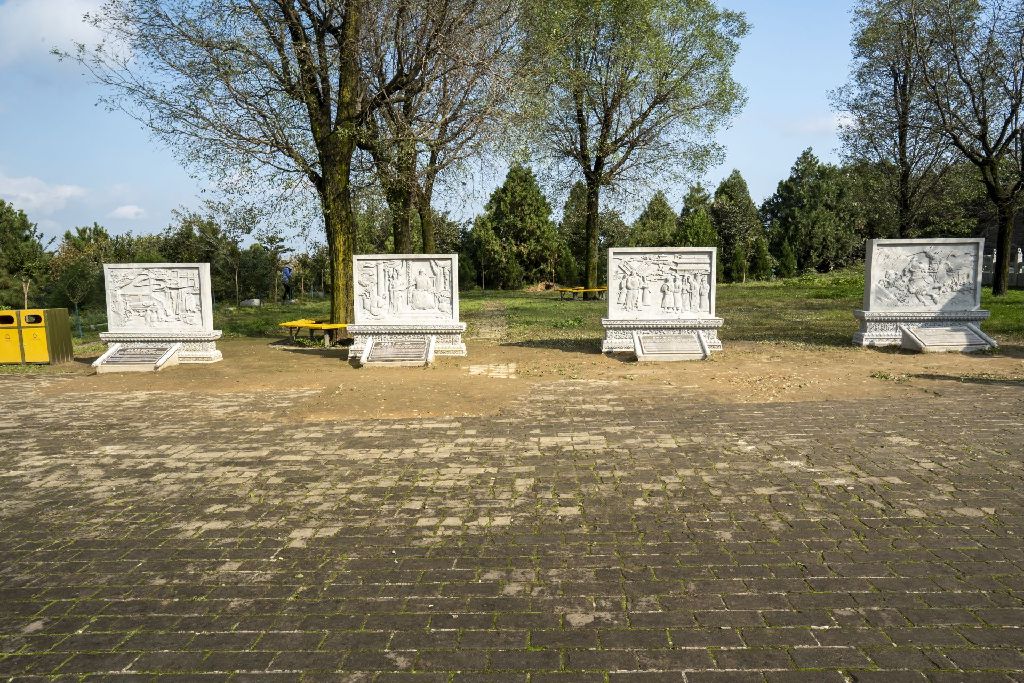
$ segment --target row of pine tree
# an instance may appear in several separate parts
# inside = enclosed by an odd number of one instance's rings
[[[789,277],[808,270],[826,271],[847,265],[860,257],[864,238],[873,236],[863,211],[858,210],[856,193],[851,191],[850,170],[821,162],[809,149],[797,159],[789,177],[778,184],[777,191],[758,208],[741,173],[735,170],[711,192],[698,183],[689,188],[678,211],[672,207],[664,191],[656,191],[635,221],[630,226],[614,208],[603,211],[600,217],[599,273],[605,273],[606,249],[613,247],[713,246],[718,248],[719,277],[730,282]],[[476,218],[460,249],[465,262],[462,275],[482,287],[514,289],[542,280],[572,285],[581,282],[585,253],[586,188],[581,181],[571,187],[559,222],[553,221],[551,205],[531,169],[516,163],[487,202],[484,213]]]

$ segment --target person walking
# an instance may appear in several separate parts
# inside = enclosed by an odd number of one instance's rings
[[[287,264],[282,268],[281,277],[283,288],[282,301],[289,301],[293,298],[292,289],[292,284],[293,268]]]

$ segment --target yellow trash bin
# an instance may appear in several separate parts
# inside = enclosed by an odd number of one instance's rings
[[[21,341],[23,362],[34,364],[53,364],[66,362],[73,359],[73,347],[71,337],[71,328],[67,309],[28,309],[19,311]]]
[[[12,310],[0,310],[0,364],[22,364],[23,360],[18,311]]]

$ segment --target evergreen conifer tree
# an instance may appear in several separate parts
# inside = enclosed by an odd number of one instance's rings
[[[630,242],[631,246],[644,247],[662,247],[675,246],[676,228],[676,216],[663,191],[658,191],[651,199],[641,214],[634,223],[631,230]]]
[[[855,228],[854,212],[849,205],[847,183],[839,168],[820,162],[810,149],[806,149],[796,160],[787,179],[780,182],[774,195],[766,200],[762,212],[766,224],[772,226],[772,245],[780,260],[782,244],[788,242],[795,255],[798,270],[812,269],[826,271],[849,263],[854,256],[858,239]]]
[[[718,237],[708,211],[707,207],[700,207],[694,212],[682,217],[678,224],[676,242],[679,246],[696,247],[717,247],[719,242]]]
[[[780,277],[786,278],[795,276],[798,271],[798,267],[795,254],[788,240],[784,240],[779,250],[778,267],[778,272]]]
[[[752,279],[759,280],[764,280],[771,279],[773,271],[772,257],[769,250],[768,242],[765,236],[762,234],[754,238],[750,262],[749,274]]]
[[[724,265],[726,277],[732,281],[741,281],[746,279],[748,246],[763,230],[756,206],[750,196],[748,187],[739,170],[735,170],[717,187],[711,207],[711,219],[719,240],[719,258]]]
[[[563,209],[562,218],[558,226],[559,237],[563,241],[572,257],[578,266],[585,262],[587,246],[586,239],[586,217],[587,205],[586,186],[583,181],[578,181],[571,187]]]
[[[553,278],[558,255],[558,243],[556,227],[551,218],[551,208],[539,185],[533,172],[520,164],[515,164],[510,169],[503,184],[493,192],[486,205],[483,217],[499,242],[505,256],[501,279],[504,288],[519,288],[524,281],[535,282]]]

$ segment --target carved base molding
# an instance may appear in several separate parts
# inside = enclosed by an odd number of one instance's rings
[[[223,359],[221,351],[216,348],[216,340],[221,337],[221,331],[217,330],[211,333],[128,332],[110,332],[100,333],[100,339],[108,344],[108,348],[116,344],[120,344],[122,348],[146,348],[158,343],[171,344],[178,343],[182,345],[178,355],[178,362],[182,364],[201,364],[218,362]]]
[[[717,332],[724,322],[722,318],[701,318],[689,320],[620,320],[602,319],[602,324],[605,330],[605,338],[602,344],[602,352],[607,353],[634,353],[634,333],[644,333],[662,335],[683,334],[692,335],[695,331],[702,335],[710,352],[721,351],[723,347]]]
[[[347,332],[352,336],[353,342],[349,349],[349,358],[356,358],[361,356],[370,338],[378,342],[393,342],[412,337],[419,337],[431,335],[435,336],[434,356],[467,356],[467,349],[461,337],[467,327],[464,322],[454,324],[406,325],[348,325]]]
[[[932,328],[956,326],[977,325],[988,318],[991,313],[986,310],[937,312],[914,312],[898,311],[876,312],[855,309],[854,315],[860,322],[860,328],[853,338],[853,344],[861,346],[898,346],[902,344],[903,335],[900,326],[911,328]]]

